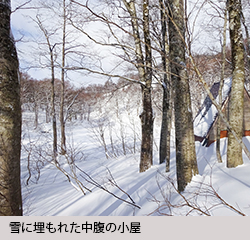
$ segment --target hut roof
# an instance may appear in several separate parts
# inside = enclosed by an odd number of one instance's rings
[[[211,99],[207,96],[204,101],[200,109],[195,118],[193,123],[194,129],[194,135],[196,136],[203,137],[205,138],[218,114],[218,112],[216,108],[212,103]],[[222,93],[222,102],[224,102],[227,98],[228,97],[231,90],[232,79],[231,78],[227,78],[224,82]],[[215,99],[216,99],[217,103],[219,102],[219,95],[218,97],[220,82],[217,82],[212,86],[210,90]]]

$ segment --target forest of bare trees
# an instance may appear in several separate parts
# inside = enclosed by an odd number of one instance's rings
[[[246,12],[250,6],[248,1],[227,1],[149,0],[101,0],[91,1],[79,0],[29,1],[21,3],[11,12],[11,0],[0,0],[0,14],[3,20],[0,24],[0,87],[1,104],[0,119],[0,204],[1,208],[0,215],[22,215],[20,176],[21,130],[21,112],[30,112],[33,116],[32,128],[39,130],[41,116],[45,116],[45,122],[51,124],[52,132],[52,157],[51,162],[60,168],[60,156],[68,156],[69,148],[66,134],[67,122],[86,121],[93,127],[93,134],[102,146],[107,159],[123,155],[140,153],[138,172],[143,173],[153,166],[154,149],[157,145],[159,164],[166,164],[166,172],[170,172],[170,158],[171,132],[174,128],[175,138],[177,191],[181,194],[194,176],[199,174],[196,155],[193,120],[207,94],[218,111],[219,119],[227,125],[228,131],[227,166],[231,168],[243,164],[242,149],[249,158],[250,154],[242,140],[244,97],[244,85],[249,85],[249,53],[248,16]],[[27,17],[34,25],[37,34],[22,35],[21,39],[16,43],[20,61],[25,58],[30,58],[29,63],[19,65],[13,37],[10,28],[10,15],[23,11],[31,14]],[[231,94],[229,102],[229,117],[222,112],[222,90],[224,79],[228,77],[232,78]],[[220,82],[220,100],[216,101],[209,88],[216,82]],[[45,69],[49,71],[46,78],[38,79],[30,74],[33,70]],[[81,83],[81,78],[94,76],[102,80],[102,84],[93,82],[87,84]],[[22,47],[26,44],[34,54],[28,57],[28,52],[23,52]],[[205,14],[208,19],[207,24],[199,22],[200,14]],[[207,34],[214,37],[209,44],[202,40]],[[129,121],[129,125],[125,125],[123,113]],[[217,149],[217,159],[221,161],[220,151]],[[115,132],[113,125],[118,126],[119,132]],[[219,136],[216,143],[219,150]]]

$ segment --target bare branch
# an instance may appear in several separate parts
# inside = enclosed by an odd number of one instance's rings
[[[89,68],[81,67],[65,67],[66,70],[76,70],[74,71],[84,70],[92,73],[101,75],[113,78],[120,78],[128,81],[134,83],[144,85],[144,83],[135,80],[125,76],[116,74],[111,74],[95,70]]]
[[[100,189],[108,193],[119,200],[120,200],[133,206],[140,209],[140,206],[136,205],[132,199],[133,198],[129,197],[132,202],[130,202],[116,195],[103,186],[97,182],[88,174],[77,166],[75,167],[81,172],[82,172],[84,175],[81,175],[80,175],[84,180]],[[126,193],[123,190],[121,191],[124,193]],[[127,192],[126,195],[128,196]],[[87,177],[83,176],[86,175],[86,176]],[[117,184],[116,187],[118,187]],[[119,188],[118,188],[118,189],[122,190]]]
[[[161,215],[175,215],[173,210],[181,210],[186,216],[196,214],[208,216],[212,215],[211,211],[219,206],[224,206],[236,213],[242,216],[245,216],[245,214],[230,204],[223,198],[221,196],[218,192],[214,187],[212,181],[212,166],[209,178],[209,183],[202,182],[205,180],[199,182],[197,181],[193,181],[193,184],[197,184],[196,185],[183,192],[179,192],[177,188],[174,180],[167,176],[159,172],[159,175],[166,179],[169,184],[168,194],[163,194],[163,189],[158,185],[159,188],[162,194],[163,199],[165,203],[161,204],[161,202],[153,196],[153,201],[157,203],[158,207],[154,211],[149,214],[151,215],[157,213]],[[179,202],[176,197],[173,201],[171,198],[171,193],[177,194],[181,199]],[[171,212],[169,214],[165,210]]]
[[[24,7],[33,1],[31,0],[29,0],[27,1],[14,9],[15,10],[11,11],[12,14],[21,9],[37,9],[37,7]]]

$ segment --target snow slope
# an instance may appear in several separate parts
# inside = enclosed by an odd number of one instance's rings
[[[67,124],[68,144],[71,150],[69,156],[74,156],[76,165],[102,186],[118,197],[131,202],[129,195],[140,209],[116,198],[105,191],[85,181],[82,176],[88,177],[75,168],[75,171],[83,185],[92,190],[85,195],[80,191],[75,181],[69,182],[66,176],[52,164],[48,162],[50,158],[46,155],[42,158],[36,146],[41,145],[49,148],[50,124],[41,124],[39,128],[35,130],[24,124],[23,135],[22,168],[22,191],[25,215],[46,216],[122,216],[170,215],[198,215],[198,211],[192,211],[186,206],[171,209],[166,206],[166,199],[170,200],[172,204],[179,206],[183,204],[183,198],[173,190],[167,178],[175,179],[175,153],[173,144],[171,148],[171,173],[165,173],[165,165],[158,165],[158,152],[156,147],[154,154],[154,166],[144,173],[139,173],[139,153],[123,155],[107,159],[102,147],[94,137],[89,124],[84,121]],[[196,143],[196,147],[199,171],[200,175],[195,176],[192,182],[187,186],[184,196],[202,209],[206,209],[210,215],[238,215],[235,211],[228,207],[219,203],[218,199],[211,195],[210,183],[218,194],[228,203],[241,211],[246,215],[250,215],[250,180],[249,176],[250,168],[250,161],[244,156],[244,164],[234,169],[227,169],[225,163],[227,139],[222,139],[221,150],[224,162],[219,164],[216,160],[215,145],[213,144],[208,148],[203,147],[200,143]],[[27,186],[28,175],[27,164],[29,149],[33,149],[30,155],[30,164],[32,168],[32,175]],[[61,168],[70,173],[72,173],[64,158],[60,156],[59,160]],[[43,159],[40,163],[40,177],[35,167],[37,159]],[[245,143],[250,147],[250,138],[244,138]],[[117,182],[118,188],[111,184],[110,179]],[[26,113],[26,119],[30,116]],[[38,155],[32,155],[34,151]]]

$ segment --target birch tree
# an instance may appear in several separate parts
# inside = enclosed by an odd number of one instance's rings
[[[67,21],[66,0],[63,0],[63,19],[62,38],[62,52],[61,71],[61,90],[60,109],[60,115],[61,133],[61,153],[64,154],[66,153],[66,141],[65,128],[64,111],[65,85],[65,69],[66,51],[65,52],[66,44],[66,33]]]
[[[229,16],[229,20],[230,38],[232,53],[232,62],[233,68],[231,94],[229,102],[229,123],[232,128],[239,139],[243,138],[242,137],[243,129],[243,122],[244,100],[244,83],[245,79],[244,58],[244,49],[242,32],[241,25],[241,15],[242,11],[241,0],[228,0],[227,4]],[[238,143],[233,135],[230,130],[228,133],[228,139],[227,162],[227,167],[231,168],[243,164],[242,151],[242,146],[238,144]]]
[[[20,97],[19,72],[19,65],[14,40],[11,31],[10,26],[11,4],[11,0],[0,0],[0,15],[1,19],[0,24],[0,104],[1,108],[0,115],[0,215],[5,216],[22,215],[22,203],[20,177],[20,162],[21,140],[21,110]]]
[[[161,20],[161,55],[162,59],[163,77],[163,92],[162,115],[162,120],[160,140],[160,148],[159,155],[160,163],[162,163],[166,160],[166,171],[168,172],[170,168],[170,143],[171,121],[171,106],[170,108],[171,102],[171,94],[170,79],[168,75],[169,61],[168,55],[169,49],[168,41],[167,26],[167,12],[166,14],[167,9],[163,0],[159,0],[159,4]]]
[[[135,1],[130,1],[122,0],[130,16],[133,33],[133,37],[135,46],[136,60],[136,67],[138,71],[140,81],[142,82],[141,86],[142,90],[142,102],[143,108],[142,112],[140,116],[141,120],[142,138],[141,144],[141,148],[140,167],[139,171],[143,172],[150,168],[153,163],[153,123],[154,119],[153,115],[151,95],[152,81],[152,54],[150,34],[149,25],[149,1],[147,0],[143,1],[143,32],[144,38],[141,38],[139,30],[140,26],[139,25],[137,13],[135,3]],[[144,41],[145,52],[145,56],[144,58],[142,47],[142,41]]]
[[[169,49],[170,61],[171,79],[174,89],[174,98],[175,120],[176,142],[176,155],[177,177],[178,189],[180,192],[184,191],[185,187],[192,179],[192,177],[198,173],[194,140],[194,136],[192,118],[191,103],[189,85],[189,81],[186,68],[186,64],[185,53],[186,53],[185,36],[184,9],[184,5],[183,0],[172,0],[168,1],[169,15]]]
[[[57,125],[56,120],[55,101],[55,59],[56,57],[54,51],[56,44],[52,44],[51,41],[50,36],[51,38],[51,33],[48,33],[39,17],[39,15],[37,15],[36,18],[37,18],[36,22],[43,33],[46,40],[47,48],[48,46],[49,58],[49,65],[51,72],[51,113],[52,119],[53,139],[53,157],[55,162],[57,154],[58,153],[57,144]],[[53,35],[55,32],[52,34]]]

